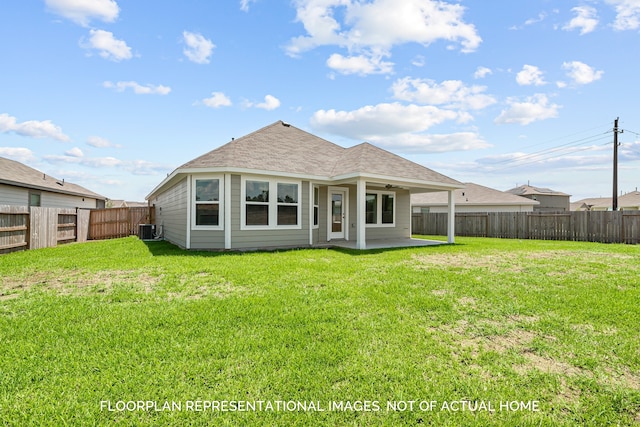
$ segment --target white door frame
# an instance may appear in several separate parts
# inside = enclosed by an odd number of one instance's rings
[[[342,239],[349,240],[349,188],[345,187],[328,187],[327,198],[327,241],[334,239]],[[343,222],[342,224],[343,228],[342,233],[332,233],[332,195],[336,193],[341,193],[343,196],[343,202],[342,206],[343,212]]]

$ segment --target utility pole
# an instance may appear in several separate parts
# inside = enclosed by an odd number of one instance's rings
[[[618,138],[618,133],[623,133],[623,130],[618,130],[618,124],[619,118],[614,119],[613,138],[613,150],[614,148],[613,157],[613,186],[612,209],[613,211],[617,211],[618,207],[618,145],[619,147]]]

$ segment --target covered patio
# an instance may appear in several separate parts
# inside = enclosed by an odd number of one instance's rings
[[[432,246],[447,244],[450,244],[446,241],[428,240],[424,239],[406,238],[400,238],[396,239],[368,240],[366,244],[366,250],[385,249]],[[337,240],[331,240],[330,242],[322,244],[314,245],[314,247],[320,247],[327,248],[334,247],[348,249],[359,249],[357,246],[357,241]]]

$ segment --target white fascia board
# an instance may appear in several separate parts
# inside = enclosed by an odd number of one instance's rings
[[[356,180],[359,178],[363,178],[367,181],[376,181],[393,185],[401,186],[405,186],[428,189],[435,189],[439,191],[446,191],[454,189],[461,189],[466,187],[463,183],[458,184],[454,184],[438,182],[420,180],[387,175],[353,173],[332,177],[332,181],[335,183],[338,181],[349,181]]]

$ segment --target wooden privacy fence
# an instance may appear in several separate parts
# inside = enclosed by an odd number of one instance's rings
[[[151,214],[151,208],[147,207],[126,207],[122,208],[117,208],[99,209],[91,211],[89,235],[91,239],[97,240],[124,237],[138,234],[138,229],[140,224],[148,224],[152,221]]]
[[[89,210],[72,208],[50,208],[0,205],[0,254],[27,249],[33,249],[56,246],[57,244],[71,242],[83,242],[88,240],[89,220]]]
[[[489,237],[523,239],[562,240],[636,244],[640,243],[640,211],[577,211],[557,213],[517,212],[461,213],[455,213],[455,234],[459,236],[478,237]],[[417,213],[412,215],[412,234],[447,235],[447,213]]]

